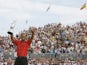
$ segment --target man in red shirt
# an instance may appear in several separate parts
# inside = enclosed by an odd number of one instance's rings
[[[33,37],[34,39],[34,34],[35,30],[36,29],[31,30],[32,34],[31,38],[27,40],[26,38],[26,34],[25,33],[21,33],[20,39],[21,38],[20,40],[19,40],[13,36],[13,33],[9,33],[12,41],[17,47],[17,57],[15,61],[14,65],[28,65],[27,54],[28,54],[28,50],[32,41]]]

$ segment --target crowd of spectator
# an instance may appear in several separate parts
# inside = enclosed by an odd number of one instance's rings
[[[27,38],[30,38],[31,36],[30,30],[33,28],[37,29],[36,30],[34,38],[30,47],[29,52],[31,54],[46,54],[46,53],[58,55],[56,54],[65,54],[63,53],[71,54],[75,54],[75,53],[82,56],[82,58],[81,59],[85,58],[87,59],[87,57],[84,55],[87,55],[87,23],[83,22],[79,22],[71,26],[67,25],[65,26],[60,23],[56,24],[58,23],[54,23],[48,24],[43,26],[45,27],[37,27],[39,28],[33,27],[29,27],[29,29],[28,30],[24,30],[15,36],[19,39],[20,39],[20,33],[24,32],[25,33],[27,34]],[[9,36],[2,37],[1,35],[0,40],[0,65],[12,65],[12,64],[14,61],[13,57],[16,57],[16,52],[15,48],[16,48],[12,43],[9,37]],[[62,63],[71,61],[72,60],[68,58],[63,61],[62,59],[61,61],[58,59],[52,59],[52,58],[50,59],[44,58],[41,60],[45,60],[43,61],[40,60],[42,59],[36,59],[32,58],[34,59],[29,59],[29,65],[36,65],[34,64],[41,65],[49,65],[51,61],[51,65],[52,63],[52,62],[60,65],[62,64],[58,64],[61,62]],[[77,61],[73,61],[71,62],[75,64],[71,64],[72,65],[78,65],[76,64],[77,62],[78,61],[81,62],[82,63],[86,61],[87,61],[87,60],[77,60]],[[83,64],[86,65],[87,65],[87,63]],[[9,57],[7,57],[8,55],[9,53]],[[55,62],[53,61],[55,60]],[[69,64],[67,64],[69,65],[71,65]],[[79,63],[78,64],[79,65]]]

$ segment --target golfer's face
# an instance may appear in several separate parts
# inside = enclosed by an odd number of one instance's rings
[[[26,35],[27,34],[23,33],[21,35],[21,40],[25,40],[26,39]]]

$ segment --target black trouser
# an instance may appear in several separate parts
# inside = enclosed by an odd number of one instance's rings
[[[27,57],[17,57],[15,61],[14,65],[28,65],[28,62]]]

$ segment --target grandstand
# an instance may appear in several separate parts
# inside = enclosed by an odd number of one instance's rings
[[[50,24],[44,25],[44,27],[37,27],[39,28],[33,27],[29,27],[29,30],[25,30],[21,32],[21,33],[23,32],[27,34],[27,38],[31,37],[30,28],[36,28],[35,36],[32,42],[30,49],[28,50],[29,54],[28,57],[27,55],[29,62],[28,60],[28,65],[87,65],[87,23],[83,22],[78,22],[80,23],[77,23],[71,26],[68,25],[64,26],[60,23],[52,24],[54,23]],[[14,46],[9,37],[10,36],[2,37],[1,35],[0,40],[0,65],[12,65],[14,64],[14,60],[16,57],[16,50],[13,48],[16,48],[15,44]],[[20,39],[20,34],[20,32],[17,36],[18,39]]]

